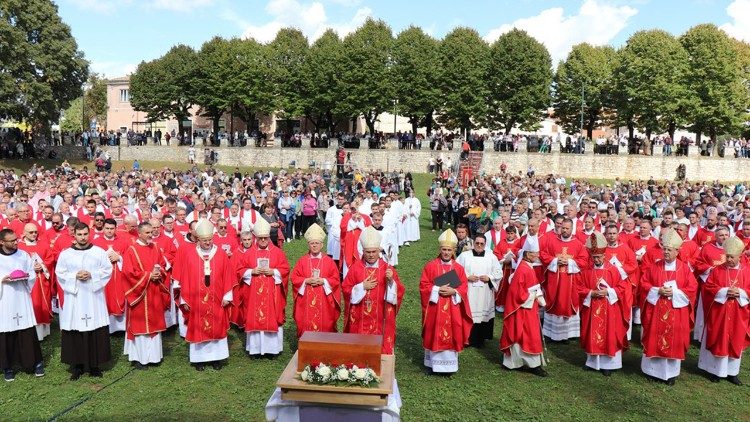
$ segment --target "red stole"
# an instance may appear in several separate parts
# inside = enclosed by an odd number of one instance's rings
[[[293,287],[294,307],[294,317],[297,327],[297,336],[300,337],[305,331],[328,332],[336,332],[336,324],[341,313],[340,304],[340,274],[333,260],[328,256],[322,253],[320,258],[314,258],[309,254],[303,255],[296,263],[292,272],[291,279]],[[305,279],[312,277],[314,271],[319,273],[319,277],[327,280],[332,291],[329,295],[325,295],[324,286],[315,286],[305,285],[304,295],[300,295],[299,290],[303,285]]]
[[[160,249],[155,243],[146,246],[136,243],[125,250],[123,256],[122,277],[128,309],[126,323],[126,330],[128,339],[133,339],[135,335],[153,335],[166,329],[164,313],[169,307],[169,279],[165,269],[165,262]],[[150,277],[155,265],[161,265],[161,281],[152,281]]]
[[[591,267],[583,272],[577,283],[577,291],[581,304],[593,290],[599,290],[602,281],[616,292],[618,299],[614,304],[610,304],[607,297],[590,298],[589,306],[581,306],[580,314],[581,326],[581,333],[580,342],[581,346],[588,354],[613,356],[628,347],[627,334],[631,311],[630,305],[632,301],[627,298],[632,291],[628,282],[623,279],[615,266],[605,262],[602,268]]]
[[[367,267],[364,260],[358,260],[349,270],[343,284],[343,291],[345,304],[344,333],[368,334],[383,335],[382,354],[394,354],[396,326],[396,316],[400,308],[405,289],[398,276],[395,269],[393,269],[393,281],[396,285],[397,295],[397,304],[393,305],[385,300],[387,288],[386,272],[390,267],[384,260],[379,259],[376,267]],[[357,304],[351,304],[351,298],[353,288],[371,276],[377,283],[376,287],[365,292],[365,297]]]
[[[464,269],[461,265],[452,260],[447,265],[438,258],[427,263],[423,270],[420,281],[420,291],[422,311],[422,329],[423,347],[433,352],[452,350],[457,352],[461,351],[468,342],[473,323],[467,292],[468,284]],[[434,279],[451,270],[455,270],[458,275],[461,285],[456,288],[458,294],[461,298],[461,303],[454,305],[452,297],[438,296],[437,304],[429,301],[434,285]]]
[[[288,284],[288,278],[290,271],[289,263],[283,251],[269,242],[268,248],[262,251],[255,244],[243,254],[239,254],[236,265],[242,292],[242,313],[244,320],[240,321],[246,332],[257,331],[277,332],[279,327],[283,326],[286,320],[285,310]],[[258,268],[258,259],[267,259],[269,268],[280,272],[281,284],[276,284],[275,276],[257,275],[252,277],[249,286],[241,278],[247,270]]]
[[[732,358],[739,359],[744,349],[750,346],[750,305],[740,307],[738,299],[728,298],[724,304],[715,301],[716,296],[722,288],[736,287],[750,294],[750,268],[743,264],[734,270],[722,265],[712,271],[702,289],[704,313],[705,317],[705,346],[714,356],[723,357],[727,356]]]

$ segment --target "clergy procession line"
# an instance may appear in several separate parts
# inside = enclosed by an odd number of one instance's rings
[[[85,374],[102,377],[102,366],[111,359],[109,334],[125,330],[124,352],[135,367],[142,370],[162,360],[161,334],[174,324],[188,343],[190,362],[201,372],[208,364],[218,371],[229,356],[227,333],[232,323],[246,331],[245,350],[251,355],[276,356],[282,352],[288,290],[292,290],[293,314],[298,338],[306,331],[335,332],[343,309],[343,332],[383,335],[382,353],[394,354],[397,316],[406,291],[397,271],[399,247],[418,240],[421,208],[407,176],[372,184],[372,175],[351,185],[341,184],[334,203],[322,178],[297,175],[291,179],[256,177],[257,189],[218,191],[213,174],[202,174],[211,182],[189,194],[168,186],[176,180],[168,172],[164,189],[156,180],[136,200],[133,189],[119,196],[79,187],[75,215],[59,213],[70,210],[69,198],[49,188],[34,195],[39,210],[33,219],[28,191],[17,196],[11,208],[3,201],[0,237],[0,361],[6,381],[13,381],[17,367],[41,377],[45,374],[39,343],[48,333],[53,313],[59,313],[62,363],[69,364],[73,381]],[[586,355],[584,367],[608,375],[620,368],[635,325],[641,324],[642,370],[647,377],[673,385],[691,342],[691,329],[700,346],[699,366],[716,382],[723,378],[738,386],[742,352],[750,343],[750,250],[750,208],[742,201],[733,202],[731,227],[727,213],[717,211],[711,189],[705,190],[708,212],[704,215],[700,199],[687,209],[653,208],[663,219],[656,225],[650,207],[632,211],[622,185],[614,192],[577,182],[573,192],[552,177],[543,188],[531,174],[526,181],[535,191],[525,191],[519,178],[503,174],[493,180],[493,189],[477,178],[466,191],[478,201],[463,200],[446,211],[442,191],[449,186],[462,195],[451,180],[437,180],[430,190],[432,219],[454,216],[455,234],[450,228],[440,234],[438,256],[425,264],[419,283],[425,368],[438,375],[458,372],[459,353],[467,346],[481,347],[492,338],[495,314],[504,315],[499,345],[505,369],[527,368],[536,375],[547,376],[544,338],[561,343],[577,337]],[[308,251],[291,268],[280,245],[301,229],[289,230],[287,215],[314,193],[329,208],[303,225]],[[293,181],[304,181],[308,187],[296,206],[287,199]],[[486,232],[469,214],[495,219]],[[329,235],[325,251],[326,232],[314,220],[324,220]],[[621,206],[623,213],[609,212]],[[134,184],[133,172],[126,183]]]

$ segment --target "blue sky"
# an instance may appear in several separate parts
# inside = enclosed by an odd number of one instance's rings
[[[133,71],[139,62],[159,57],[173,45],[181,43],[200,48],[201,44],[216,35],[227,37],[251,37],[264,42],[272,39],[280,27],[297,26],[312,40],[331,27],[343,36],[357,28],[368,17],[382,19],[390,25],[395,34],[410,25],[417,25],[439,39],[456,26],[474,27],[486,40],[491,41],[514,27],[525,29],[547,46],[555,62],[565,58],[571,46],[582,42],[620,46],[635,32],[642,29],[661,28],[678,36],[695,24],[709,22],[717,24],[733,37],[750,42],[750,0],[514,0],[473,0],[469,1],[427,0],[129,0],[56,0],[62,18],[69,25],[87,59],[92,63],[93,70],[109,77],[122,76]]]

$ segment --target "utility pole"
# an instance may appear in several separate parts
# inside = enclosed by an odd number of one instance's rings
[[[581,105],[581,114],[580,133],[582,137],[583,135],[584,115],[585,94],[585,84],[583,81],[582,83]]]

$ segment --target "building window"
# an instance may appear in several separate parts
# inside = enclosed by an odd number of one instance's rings
[[[129,90],[127,89],[121,89],[120,92],[120,102],[129,102]]]

